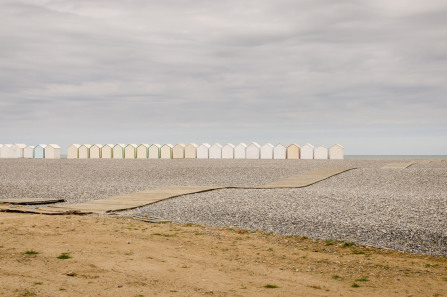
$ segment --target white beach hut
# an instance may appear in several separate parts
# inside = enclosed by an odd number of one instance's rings
[[[104,159],[111,159],[113,155],[113,150],[114,144],[106,144],[102,146],[101,151],[101,158]]]
[[[81,159],[88,159],[90,156],[90,147],[93,145],[89,144],[83,144],[79,147],[78,152],[78,158]]]
[[[148,153],[148,158],[151,159],[159,159],[160,157],[160,151],[161,145],[159,144],[153,144],[149,146]]]
[[[163,159],[172,159],[173,145],[171,144],[164,144],[160,149],[160,158]]]
[[[46,144],[40,144],[36,146],[35,145],[33,156],[34,154],[34,158],[38,159],[42,159],[45,158],[45,150]]]
[[[3,144],[0,144],[0,158],[3,158],[1,157],[1,153],[3,145]]]
[[[136,152],[137,144],[127,144],[129,145],[125,146],[124,153],[124,158],[127,159],[135,159],[136,157]]]
[[[197,157],[197,151],[198,145],[194,143],[189,143],[185,148],[185,158],[188,159],[196,159]]]
[[[89,154],[90,154],[89,157],[91,159],[100,159],[101,157],[101,150],[103,146],[102,144],[94,144],[90,147]]]
[[[28,146],[24,148],[24,156],[22,157],[29,159],[34,157],[34,150],[35,146]]]
[[[48,144],[45,148],[45,159],[60,159],[60,146],[56,144]]]
[[[209,159],[221,159],[222,157],[222,148],[223,148],[221,144],[217,143],[216,143],[212,145],[211,146],[209,149]]]
[[[246,159],[259,159],[260,157],[260,152],[261,148],[259,144],[255,142],[253,142],[249,144],[246,149]]]
[[[207,143],[202,143],[202,144],[198,146],[197,151],[197,159],[208,159],[209,157],[209,151],[210,145]]]
[[[310,145],[312,144],[307,143],[301,147],[300,158],[303,159],[314,159],[314,146]]]
[[[78,157],[78,150],[81,145],[79,144],[71,144],[67,149],[67,159],[77,159]]]
[[[314,159],[328,159],[328,148],[327,148],[323,146],[319,146],[314,149]]]
[[[286,159],[287,152],[287,148],[283,145],[282,144],[278,144],[274,147],[273,154],[273,158],[276,159]]]
[[[222,147],[222,159],[234,159],[234,152],[235,146],[233,144],[229,143],[228,143]]]
[[[286,154],[286,158],[289,159],[300,159],[301,149],[299,145],[295,144],[290,144],[287,148]]]
[[[173,148],[172,157],[174,159],[184,159],[185,157],[185,144],[181,143],[177,143]]]
[[[246,157],[246,151],[247,145],[245,143],[241,143],[237,145],[236,145],[234,149],[234,159],[245,159]]]
[[[25,144],[19,143],[17,144],[13,144],[10,148],[10,158],[23,158],[24,153],[24,149],[26,146]]]
[[[148,158],[148,154],[149,144],[141,144],[137,147],[136,152],[136,158],[139,159],[146,159]]]
[[[344,148],[343,146],[339,144],[336,144],[329,148],[329,158],[332,159],[344,159]]]
[[[0,147],[0,152],[1,158],[10,158],[10,149],[12,145],[13,144],[5,144]]]
[[[274,146],[270,143],[266,143],[261,147],[260,156],[261,159],[273,159],[274,151]]]
[[[112,157],[114,159],[123,159],[124,157],[124,149],[126,145],[124,144],[117,144],[113,146]]]

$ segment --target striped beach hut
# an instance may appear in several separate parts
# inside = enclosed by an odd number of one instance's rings
[[[260,154],[260,159],[273,159],[274,151],[274,146],[270,143],[266,143],[261,147]]]
[[[222,147],[222,159],[234,159],[234,152],[235,146],[233,144],[229,143],[228,143]]]
[[[127,159],[135,159],[136,157],[136,152],[137,144],[129,144],[125,146],[124,151],[124,158]]]
[[[83,144],[79,147],[78,152],[78,158],[81,159],[89,159],[90,157],[90,147],[93,145],[89,144]]]
[[[148,154],[149,144],[141,144],[137,147],[136,152],[136,158],[139,159],[146,159],[148,158]]]
[[[172,159],[173,147],[173,145],[171,144],[164,144],[160,149],[160,158],[163,159]]]
[[[67,149],[67,159],[77,159],[79,157],[78,152],[78,150],[81,145],[79,144],[71,144]]]
[[[314,150],[314,159],[328,159],[329,153],[327,148],[323,146],[317,146]]]
[[[284,145],[280,144],[278,144],[274,147],[273,154],[273,158],[276,159],[286,159],[287,149]]]
[[[24,152],[24,148],[26,148],[26,144],[18,143],[17,144],[13,144],[10,148],[10,158],[23,158]]]
[[[10,149],[12,145],[13,144],[3,144],[0,148],[0,152],[1,158],[10,158]]]
[[[332,159],[344,159],[344,148],[343,146],[339,144],[335,144],[329,148],[329,158]]]
[[[38,159],[42,159],[45,158],[45,150],[46,144],[40,144],[36,146],[35,145],[33,156],[34,154],[34,158]]]
[[[260,157],[260,153],[261,147],[258,143],[254,142],[253,142],[249,144],[246,149],[246,159],[259,159]]]
[[[35,146],[28,146],[24,148],[24,158],[25,158],[29,159],[34,157],[34,150]]]
[[[101,158],[101,154],[102,144],[94,144],[90,147],[89,154],[90,154],[89,157],[91,159],[97,159]]]
[[[208,159],[209,157],[209,151],[210,145],[207,143],[202,143],[202,144],[198,146],[197,151],[197,159]]]
[[[117,144],[113,146],[112,157],[114,159],[123,159],[124,157],[124,149],[126,145],[124,144]]]
[[[161,145],[159,144],[152,144],[149,146],[148,153],[148,158],[151,159],[159,159],[160,157],[160,151]]]
[[[291,144],[287,147],[286,156],[287,159],[300,159],[300,157],[301,149],[299,145],[292,143],[294,144]]]
[[[185,148],[185,158],[188,159],[196,159],[197,157],[197,151],[198,145],[194,143],[189,143]]]
[[[174,159],[184,159],[185,157],[185,144],[181,143],[177,143],[173,148],[172,157]]]
[[[101,158],[104,159],[111,159],[113,155],[113,150],[114,144],[106,144],[102,146],[101,151]]]
[[[308,143],[302,146],[300,154],[301,154],[300,158],[303,159],[314,159],[314,146],[312,146],[312,145]]]
[[[45,159],[60,159],[60,146],[56,144],[48,144],[45,148]]]
[[[239,143],[239,144],[235,146],[234,151],[234,159],[245,159],[246,157],[246,151],[247,145],[244,143]]]
[[[216,144],[211,145],[209,149],[209,159],[221,159],[222,157],[222,145],[218,143],[214,143]]]

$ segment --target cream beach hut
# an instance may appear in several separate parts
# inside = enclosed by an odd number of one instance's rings
[[[210,145],[207,143],[202,143],[202,144],[198,146],[197,151],[197,159],[208,159],[209,157],[209,151]]]
[[[278,144],[274,147],[273,154],[273,158],[276,159],[286,159],[287,149],[284,145],[280,144]]]
[[[221,159],[222,157],[222,148],[223,148],[221,144],[217,143],[216,143],[212,145],[211,146],[209,149],[209,159]]]
[[[56,144],[48,144],[45,148],[45,159],[60,159],[60,146]]]
[[[78,154],[78,150],[81,145],[79,144],[71,144],[67,149],[67,159],[77,159],[79,155]]]
[[[286,158],[289,159],[300,159],[300,157],[301,149],[299,145],[295,144],[291,144],[287,147],[286,154]]]
[[[148,158],[148,154],[149,144],[141,144],[137,147],[136,152],[136,158],[139,159],[146,159]]]
[[[185,144],[181,143],[177,143],[173,148],[172,157],[174,159],[184,159],[185,157]]]
[[[233,144],[229,143],[222,147],[222,159],[234,159],[234,152],[235,146]]]
[[[97,159],[101,158],[101,154],[102,144],[94,144],[90,147],[89,154],[90,152],[89,158],[92,159]]]
[[[3,144],[0,144],[0,158],[3,158],[1,157],[1,153],[3,145]]]
[[[314,159],[314,146],[310,145],[312,144],[306,143],[308,144],[303,145],[301,149],[301,154],[300,158],[303,159]]]
[[[114,145],[112,153],[112,158],[115,159],[123,159],[124,157],[124,149],[126,145],[124,144],[118,144]]]
[[[323,146],[319,146],[314,149],[314,159],[328,159],[328,148],[327,148]]]
[[[234,159],[245,159],[246,157],[246,151],[247,145],[245,143],[241,143],[237,145],[236,145],[234,149]]]
[[[171,144],[164,144],[160,149],[160,158],[163,159],[172,159],[173,145]]]
[[[90,147],[93,145],[89,144],[83,144],[79,147],[78,152],[78,158],[81,159],[88,159],[90,156]]]
[[[34,152],[34,158],[41,159],[45,158],[45,150],[46,144],[40,144],[36,146],[35,145]]]
[[[101,149],[101,158],[104,159],[111,159],[113,155],[113,150],[114,144],[105,144]]]
[[[125,146],[124,153],[124,158],[127,159],[135,159],[136,157],[136,152],[137,144],[127,144],[129,145]]]
[[[23,158],[24,152],[24,148],[26,148],[26,146],[27,145],[19,143],[21,144],[13,144],[10,148],[10,158]]]
[[[194,143],[189,143],[185,148],[185,158],[188,159],[196,159],[197,157],[197,151],[198,145]]]
[[[265,143],[261,148],[260,155],[260,159],[273,159],[274,151],[274,146],[270,143]]]
[[[0,149],[1,158],[10,158],[10,151],[12,144],[4,144]]]
[[[249,144],[246,149],[246,159],[259,159],[260,157],[260,150],[261,148],[259,144],[255,142],[253,142]]]
[[[22,157],[29,159],[34,157],[34,150],[35,146],[28,146],[24,148],[24,156]]]
[[[151,159],[159,159],[160,157],[160,151],[161,145],[159,144],[153,144],[149,146],[148,153],[148,158]]]
[[[336,144],[329,148],[329,158],[332,159],[344,159],[344,148],[343,146],[339,144]]]

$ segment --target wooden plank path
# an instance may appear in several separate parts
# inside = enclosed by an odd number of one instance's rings
[[[381,168],[383,169],[404,169],[409,167],[419,162],[406,162],[404,163],[391,163],[386,165]]]
[[[46,204],[51,203],[64,202],[64,199],[55,199],[37,198],[27,198],[23,199],[0,199],[0,204],[10,204],[27,205],[31,205]]]

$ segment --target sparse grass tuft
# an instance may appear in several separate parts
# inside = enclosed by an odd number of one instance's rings
[[[341,279],[343,278],[337,275],[333,275],[332,278],[332,279],[339,280],[337,279]]]
[[[62,254],[57,257],[59,259],[69,259],[72,257],[68,254],[70,253],[60,253]]]
[[[334,241],[330,240],[326,240],[325,243],[326,246],[331,246],[335,244]]]
[[[40,282],[34,282],[34,285],[42,285],[44,283]]]
[[[425,267],[428,268],[438,268],[439,266],[439,264],[426,264]]]
[[[379,268],[382,268],[388,270],[390,267],[387,265],[376,264],[375,266]]]
[[[279,286],[272,284],[268,284],[264,285],[264,288],[279,288]]]
[[[273,248],[269,248],[269,249],[266,250],[269,251],[271,251],[269,252],[273,251]]]
[[[359,285],[358,284],[354,282],[354,283],[350,286],[354,288],[358,288],[361,286]]]
[[[38,252],[33,249],[29,250],[28,250],[24,252],[24,254],[29,255],[35,255],[40,253]]]
[[[27,291],[24,292],[23,296],[36,296],[36,293],[32,291],[27,290]]]
[[[355,244],[357,243],[352,242],[344,242],[343,246],[346,247],[358,246]]]
[[[172,234],[156,233],[152,233],[151,235],[166,237],[175,237],[176,235],[177,234]]]
[[[354,280],[357,282],[365,282],[370,280],[365,276],[361,278]]]
[[[352,254],[365,254],[365,252],[356,250],[354,250],[353,249]]]
[[[316,289],[321,289],[321,286],[317,285],[312,285],[309,287]]]

